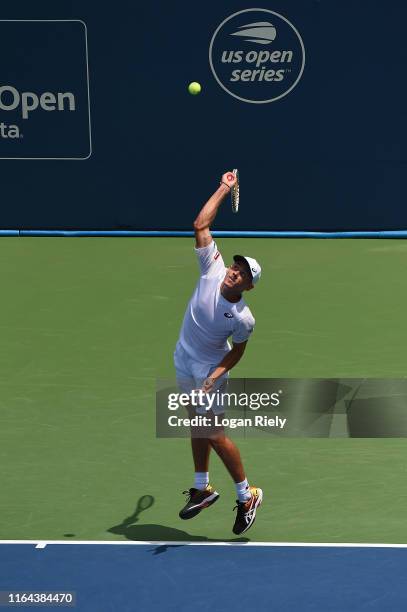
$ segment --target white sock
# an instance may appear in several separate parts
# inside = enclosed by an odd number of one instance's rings
[[[198,489],[199,490],[204,490],[209,483],[209,472],[195,472],[195,477],[194,488]]]
[[[249,486],[247,479],[246,479],[241,482],[235,484],[237,494],[239,502],[244,502],[250,500],[252,495]]]

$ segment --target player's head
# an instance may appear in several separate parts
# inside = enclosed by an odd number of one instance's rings
[[[239,255],[235,255],[233,258],[234,262],[227,270],[223,284],[225,288],[236,293],[240,293],[252,289],[259,279],[261,275],[261,268],[257,261],[250,257]]]

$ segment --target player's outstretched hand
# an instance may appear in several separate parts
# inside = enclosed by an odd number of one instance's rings
[[[221,181],[221,183],[223,183],[227,185],[230,189],[235,185],[236,181],[237,180],[235,175],[230,171],[223,174]]]

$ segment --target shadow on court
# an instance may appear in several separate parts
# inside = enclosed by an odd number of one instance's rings
[[[185,531],[174,528],[156,524],[145,524],[135,525],[134,523],[138,522],[140,514],[152,506],[155,498],[149,495],[145,495],[140,498],[133,514],[123,520],[121,524],[112,527],[107,530],[108,532],[124,536],[126,539],[136,541],[153,541],[176,542],[190,541],[205,542],[250,542],[249,538],[217,539],[213,539],[202,536],[192,535]],[[161,545],[154,549],[154,554],[159,554],[166,551],[169,548],[178,546],[173,544]]]

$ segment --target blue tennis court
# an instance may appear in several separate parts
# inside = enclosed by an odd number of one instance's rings
[[[76,592],[76,610],[89,612],[152,610],[222,610],[255,605],[256,610],[347,611],[405,610],[407,605],[407,593],[403,586],[407,561],[407,549],[402,547],[307,546],[251,545],[202,545],[148,543],[135,545],[107,544],[52,544],[40,549],[33,544],[4,544],[0,546],[0,562],[1,566],[0,591]],[[48,605],[46,609],[58,609]]]

